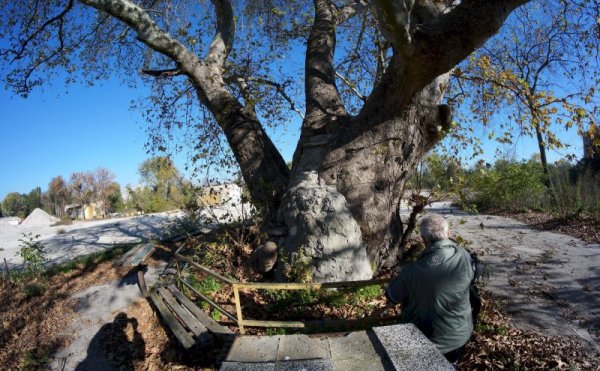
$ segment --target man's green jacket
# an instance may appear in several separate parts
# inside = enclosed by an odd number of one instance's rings
[[[437,347],[443,354],[463,346],[470,338],[473,328],[471,309],[469,298],[469,289],[474,276],[474,269],[471,257],[467,251],[450,240],[440,240],[429,246],[415,262],[406,266],[390,284],[386,292],[389,299],[395,303],[402,303],[402,321],[406,323],[414,323]]]

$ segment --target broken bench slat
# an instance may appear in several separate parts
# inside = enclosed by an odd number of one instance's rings
[[[195,343],[194,339],[180,323],[170,310],[166,306],[161,297],[155,290],[149,295],[152,301],[158,310],[162,318],[167,325],[179,341],[183,347],[187,350],[193,347]]]
[[[174,285],[170,285],[168,288],[184,307],[190,312],[205,326],[213,333],[219,335],[232,335],[233,333],[229,328],[222,326],[200,309],[189,299],[178,290]]]
[[[163,287],[158,288],[159,293],[164,299],[167,304],[180,320],[182,324],[190,330],[195,335],[197,344],[204,345],[213,341],[213,336],[209,331],[200,321],[183,307],[176,299],[170,291]]]
[[[137,244],[120,257],[118,261],[118,265],[126,265],[127,262],[137,253],[139,249],[143,247],[146,244]]]
[[[153,242],[151,242],[146,244],[136,252],[135,256],[134,256],[130,259],[128,259],[128,263],[132,266],[137,266],[140,264],[149,256],[155,251],[156,247],[155,247]]]

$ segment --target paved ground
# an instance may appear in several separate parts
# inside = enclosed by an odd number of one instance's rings
[[[0,224],[0,249],[0,263],[4,257],[11,268],[22,264],[22,259],[16,255],[19,249],[19,240],[25,232],[40,236],[38,240],[44,245],[45,256],[48,260],[48,264],[65,262],[80,256],[105,250],[119,244],[132,243],[156,239],[169,234],[168,225],[184,215],[180,212],[166,212],[132,217],[90,221],[74,221],[72,225],[56,226],[29,226]],[[207,208],[201,216],[209,223],[216,220],[224,221],[230,218],[239,217],[242,213],[241,208],[233,206]]]
[[[107,360],[101,347],[102,327],[112,322],[116,317],[123,316],[127,319],[125,312],[127,308],[142,298],[137,282],[136,272],[134,268],[126,277],[102,285],[94,286],[73,295],[77,303],[74,309],[78,316],[65,331],[65,335],[69,336],[74,339],[70,345],[60,350],[54,355],[50,366],[52,370],[84,370],[89,371],[93,370],[104,371],[118,370]],[[158,267],[148,267],[145,277],[148,285],[153,285],[164,266]]]
[[[412,324],[402,324],[374,328],[367,331],[358,331],[347,334],[328,334],[312,336],[302,335],[254,336],[238,336],[234,342],[225,361],[221,367],[221,371],[262,370],[295,370],[356,371],[413,370],[448,371],[454,369],[432,343]]]

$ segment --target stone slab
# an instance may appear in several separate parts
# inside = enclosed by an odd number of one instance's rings
[[[233,343],[226,360],[232,362],[244,362],[248,363],[273,362],[276,360],[277,351],[282,336],[238,336]]]
[[[275,362],[257,363],[252,363],[236,362],[226,361],[222,363],[222,364],[219,370],[224,371],[275,371]]]
[[[378,327],[373,328],[373,331],[380,342],[388,352],[393,352],[402,351],[425,347],[435,347],[431,341],[424,336],[421,331],[412,324],[397,324],[399,325],[394,325]]]
[[[377,359],[371,360],[363,360],[354,359],[350,360],[332,360],[333,364],[333,371],[386,371],[383,364],[379,363]]]
[[[393,366],[394,370],[428,370],[437,371],[454,370],[454,368],[437,349],[434,344],[427,339],[413,324],[400,324],[373,328],[373,332],[377,340],[380,344],[386,356]]]
[[[331,350],[331,358],[334,360],[366,360],[379,359],[379,356],[372,343],[366,331],[356,331],[348,334],[344,336],[332,337],[329,338],[329,342]]]
[[[437,349],[438,348],[427,348],[414,348],[410,350],[388,353],[388,355],[394,370],[401,371],[428,370],[426,371],[454,371],[455,369]]]
[[[319,360],[303,360],[287,361],[275,362],[275,371],[333,371],[333,366],[331,360],[325,359]]]
[[[326,359],[330,358],[329,345],[327,342],[311,338],[306,335],[287,335],[281,337],[277,354],[277,361],[303,360],[316,359]]]

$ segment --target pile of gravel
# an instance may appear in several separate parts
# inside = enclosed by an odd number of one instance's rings
[[[21,224],[23,226],[49,226],[56,223],[61,220],[47,213],[43,210],[39,208],[35,208],[30,214]]]

